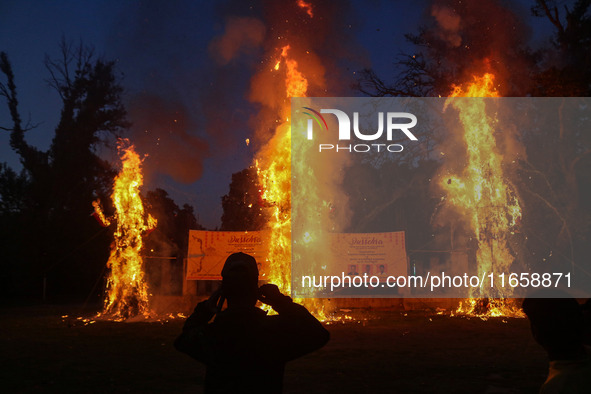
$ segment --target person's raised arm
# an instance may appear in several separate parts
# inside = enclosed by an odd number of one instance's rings
[[[193,312],[186,320],[181,335],[175,340],[174,345],[176,349],[198,360],[204,361],[205,356],[203,351],[204,345],[204,333],[208,323],[219,310],[224,301],[222,293],[219,288],[208,299],[197,304]]]
[[[325,345],[329,341],[330,334],[314,316],[303,306],[293,302],[292,298],[282,294],[276,285],[270,284],[264,284],[259,289],[259,300],[264,303],[269,305],[279,314],[280,324],[278,335],[282,335],[283,339],[278,341],[278,346],[283,349],[287,360],[293,359],[318,349]]]

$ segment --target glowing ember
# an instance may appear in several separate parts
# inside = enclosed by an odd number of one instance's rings
[[[110,274],[107,281],[107,297],[105,301],[103,314],[118,320],[140,315],[148,318],[148,294],[144,276],[143,263],[140,253],[143,244],[142,239],[143,233],[154,228],[157,221],[150,215],[146,216],[140,196],[139,190],[143,183],[143,177],[141,171],[141,159],[127,140],[121,140],[118,147],[121,155],[122,167],[114,182],[114,187],[112,198],[116,211],[117,227],[114,236],[115,238],[107,265],[110,270]]]
[[[514,259],[507,245],[507,238],[512,232],[521,216],[521,209],[515,193],[505,179],[502,167],[502,158],[497,149],[493,133],[496,126],[496,120],[487,114],[484,97],[500,97],[494,87],[494,75],[487,73],[480,77],[475,76],[472,82],[462,86],[454,86],[451,98],[447,100],[446,106],[451,105],[459,111],[460,120],[463,126],[467,153],[467,163],[461,174],[444,174],[440,180],[440,185],[447,193],[446,200],[460,211],[466,219],[477,240],[477,265],[478,275],[494,273],[495,277],[502,272],[509,272]],[[510,289],[497,287],[492,289],[486,287],[472,292],[471,297],[485,298],[484,300],[472,299],[461,305],[457,312],[486,316],[503,316],[520,314],[519,309],[508,300],[503,299],[511,295]],[[454,99],[456,97],[473,97],[471,100]],[[493,300],[489,298],[501,298],[501,300]]]

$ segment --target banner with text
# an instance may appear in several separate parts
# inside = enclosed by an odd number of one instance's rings
[[[269,235],[267,231],[230,232],[218,231],[212,231],[190,230],[189,235],[189,241],[186,280],[221,280],[221,271],[228,256],[233,253],[240,252],[246,253],[255,257],[259,266],[259,276],[262,280],[265,277]]]

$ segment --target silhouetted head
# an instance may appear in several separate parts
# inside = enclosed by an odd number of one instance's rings
[[[545,290],[533,294],[533,297],[526,298],[523,303],[523,309],[530,321],[532,333],[535,339],[548,353],[550,360],[563,359],[571,359],[584,354],[583,341],[583,318],[582,309],[576,300],[564,292],[557,290]]]
[[[227,259],[222,270],[222,290],[224,295],[228,301],[228,306],[239,304],[255,304],[257,300],[258,288],[258,267],[255,258],[245,253],[239,252],[230,255]]]

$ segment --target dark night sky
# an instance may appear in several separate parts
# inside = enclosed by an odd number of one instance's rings
[[[125,99],[128,104],[140,97],[155,96],[172,111],[181,110],[187,119],[185,137],[204,140],[209,146],[210,157],[203,159],[203,175],[196,180],[194,174],[185,178],[184,183],[166,174],[158,173],[154,164],[146,176],[148,189],[161,187],[168,191],[178,204],[188,203],[194,206],[202,224],[209,228],[219,225],[221,214],[220,197],[227,192],[231,174],[248,166],[254,153],[243,141],[253,133],[246,126],[224,131],[224,136],[214,135],[206,130],[205,113],[217,75],[208,48],[210,41],[224,31],[224,18],[214,1],[193,1],[142,2],[138,1],[33,1],[3,0],[0,4],[0,50],[8,54],[14,69],[19,97],[21,117],[42,125],[27,133],[27,141],[44,150],[49,147],[61,108],[58,95],[44,82],[48,76],[43,63],[45,53],[56,58],[59,54],[58,44],[62,35],[68,40],[80,40],[95,47],[96,53],[108,59],[117,59],[119,70],[124,74],[123,85],[126,90]],[[352,1],[353,15],[350,23],[360,46],[366,50],[370,59],[364,59],[382,75],[392,74],[392,63],[399,52],[410,50],[403,38],[405,33],[414,32],[429,2],[425,0],[415,1],[375,1]],[[227,84],[231,84],[232,90],[217,107],[239,122],[253,109],[244,99],[251,73],[237,67],[233,73],[224,75]],[[0,134],[0,159],[16,169],[21,168],[16,154],[10,149],[8,131]],[[0,126],[10,126],[6,105],[0,104]],[[128,107],[131,122],[147,128],[146,119],[137,119],[138,112]],[[164,163],[178,158],[156,154],[156,159]],[[154,143],[159,131],[152,131],[153,139],[148,141]],[[174,142],[167,148],[174,151]],[[138,149],[143,154],[142,147],[138,142]],[[154,124],[154,128],[167,125]],[[528,7],[530,2],[522,1]],[[351,83],[354,77],[350,71]]]

